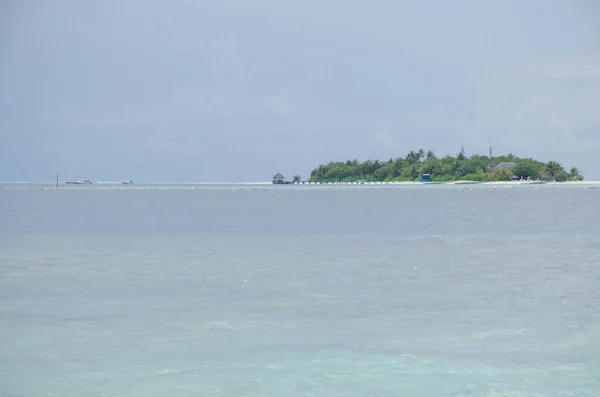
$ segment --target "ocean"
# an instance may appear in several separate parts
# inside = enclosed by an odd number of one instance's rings
[[[50,184],[1,184],[0,197],[0,396],[75,396],[162,396],[293,397],[367,396],[530,397],[553,396],[596,397],[600,394],[600,187],[576,185],[291,186],[206,184],[61,186],[57,190]]]

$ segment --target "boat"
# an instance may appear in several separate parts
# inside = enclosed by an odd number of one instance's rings
[[[91,180],[87,179],[79,179],[77,180],[69,180],[64,183],[68,184],[92,184]]]
[[[129,179],[121,181],[122,184],[134,184],[134,181]]]

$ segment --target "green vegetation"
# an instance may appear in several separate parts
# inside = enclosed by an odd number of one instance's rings
[[[416,181],[421,174],[431,174],[431,181],[450,181],[459,180],[482,181],[499,181],[510,180],[515,176],[519,178],[562,181],[577,180],[584,180],[577,167],[573,167],[567,172],[561,164],[555,161],[550,161],[546,163],[529,158],[520,158],[512,154],[491,157],[478,155],[467,156],[462,147],[460,152],[454,157],[448,156],[438,159],[432,150],[426,151],[422,149],[415,151],[410,151],[404,158],[400,157],[386,161],[372,160],[361,162],[357,160],[351,160],[320,165],[312,171],[309,181],[314,182],[354,182],[359,180],[372,181]]]

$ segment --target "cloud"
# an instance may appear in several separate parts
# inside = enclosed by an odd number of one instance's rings
[[[159,2],[101,2],[90,8],[73,1],[59,0],[52,7],[28,5],[12,6],[9,23],[1,25],[0,58],[9,60],[0,64],[0,152],[0,179],[26,179],[10,171],[15,161],[40,170],[39,162],[92,173],[106,173],[105,156],[110,155],[116,168],[127,168],[133,178],[162,178],[259,180],[277,167],[286,174],[307,172],[319,163],[334,160],[398,157],[415,148],[433,149],[437,154],[456,153],[463,144],[468,153],[486,153],[491,143],[495,150],[562,160],[593,172],[599,168],[597,152],[600,124],[596,103],[600,103],[597,8],[580,3],[495,1],[484,4],[474,0],[431,3],[376,0],[367,7],[360,1],[283,3],[274,0],[206,2],[175,1],[168,7]],[[65,145],[84,155],[62,155]]]

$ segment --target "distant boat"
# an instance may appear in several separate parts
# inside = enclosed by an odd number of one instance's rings
[[[91,180],[87,179],[79,179],[77,180],[70,180],[66,181],[66,184],[92,184]]]
[[[134,184],[134,181],[129,179],[125,180],[124,180],[120,183],[125,184]]]

